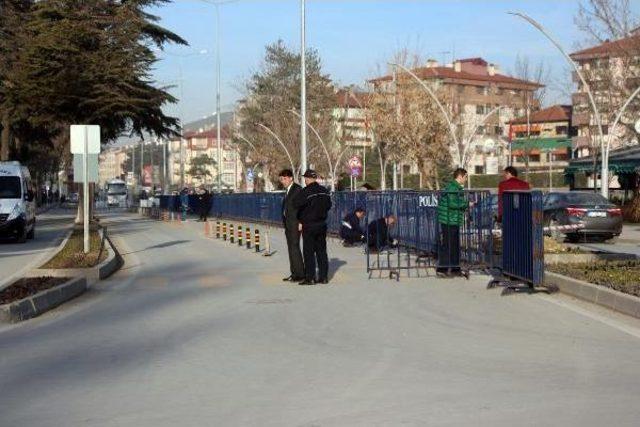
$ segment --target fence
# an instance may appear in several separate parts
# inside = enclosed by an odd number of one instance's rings
[[[523,283],[531,289],[544,284],[544,250],[543,227],[543,197],[541,191],[510,191],[503,194],[503,211],[502,234],[503,243],[502,256],[502,273],[504,277],[496,279],[489,283],[489,288],[503,282],[509,288],[516,288],[518,283]]]

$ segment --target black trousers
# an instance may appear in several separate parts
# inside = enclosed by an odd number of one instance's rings
[[[312,280],[316,280],[316,260],[319,272],[318,277],[320,281],[328,280],[328,258],[326,246],[327,225],[319,225],[317,226],[303,226],[303,247],[305,279]]]
[[[438,255],[438,271],[444,272],[449,269],[452,271],[460,271],[460,244],[459,225],[454,225],[440,224],[440,241]]]
[[[200,208],[199,206],[200,214],[200,220],[205,221],[207,221],[207,219],[210,207],[205,203],[201,203]]]
[[[297,279],[304,278],[304,267],[301,249],[300,246],[300,233],[297,228],[297,224],[290,228],[285,227],[285,235],[287,244],[289,259],[291,276]]]

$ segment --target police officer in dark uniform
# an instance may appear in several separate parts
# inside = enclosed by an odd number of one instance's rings
[[[303,249],[305,279],[299,285],[313,285],[317,283],[328,283],[328,259],[326,247],[326,240],[327,228],[326,221],[328,212],[332,205],[329,191],[316,182],[318,175],[314,170],[308,169],[304,174],[305,188],[297,194],[294,204],[299,210],[298,217],[302,227]],[[316,281],[316,260],[318,267],[319,273]]]

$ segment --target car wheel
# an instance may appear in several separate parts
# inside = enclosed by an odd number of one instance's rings
[[[579,243],[581,239],[581,237],[579,234],[575,233],[570,233],[566,235],[568,241],[572,243]]]
[[[26,238],[29,239],[34,239],[35,237],[35,224],[34,224],[29,232],[27,233]]]
[[[25,243],[27,239],[27,234],[26,229],[22,229],[18,234],[16,238],[17,243]]]
[[[593,242],[602,243],[603,243],[613,238],[613,236],[611,235],[595,235],[597,236],[592,236],[591,239]]]

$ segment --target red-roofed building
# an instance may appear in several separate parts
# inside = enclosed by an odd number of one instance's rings
[[[508,123],[516,117],[525,115],[527,108],[532,112],[539,108],[533,93],[543,86],[537,83],[501,74],[498,66],[487,62],[482,58],[476,57],[454,61],[452,65],[442,66],[434,60],[427,61],[426,65],[412,70],[421,80],[430,84],[448,108],[453,121],[458,127],[458,134],[472,141],[472,154],[469,164],[465,165],[471,174],[498,173],[508,162]],[[392,74],[369,80],[376,90],[393,90],[394,80]],[[497,112],[487,115],[498,107]]]
[[[640,29],[636,29],[627,37],[611,41],[607,40],[597,45],[574,52],[569,56],[576,62],[594,96],[596,104],[600,112],[605,138],[611,138],[611,148],[617,148],[631,144],[637,144],[637,136],[626,126],[619,126],[615,129],[611,129],[615,117],[625,101],[640,84]],[[572,78],[578,87],[577,92],[572,95],[572,123],[577,129],[577,135],[573,140],[574,149],[579,157],[590,156],[599,145],[597,122],[593,113],[586,88],[575,71]],[[621,122],[631,126],[637,119],[640,108],[640,100],[636,100],[630,104]]]

